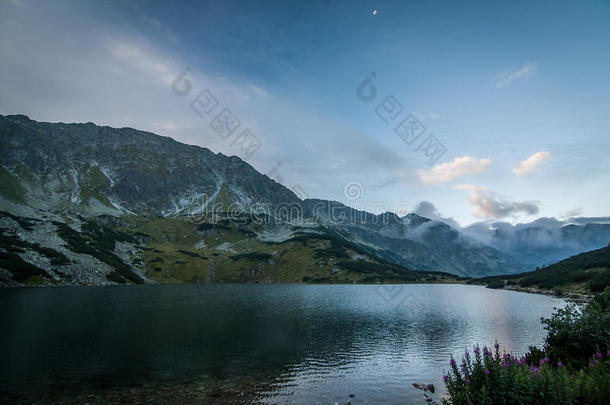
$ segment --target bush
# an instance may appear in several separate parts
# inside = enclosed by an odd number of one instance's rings
[[[30,277],[39,276],[49,278],[51,278],[48,273],[44,270],[23,260],[19,255],[11,252],[0,252],[0,267],[6,269],[12,273],[12,278],[16,281],[25,281]]]
[[[607,288],[610,284],[610,271],[604,271],[606,272],[596,274],[591,278],[590,283],[590,288],[592,292],[600,292]]]
[[[474,348],[473,355],[466,351],[460,366],[451,358],[450,371],[445,377],[448,396],[442,403],[456,405],[479,404],[607,404],[610,397],[610,288],[606,288],[603,293],[597,296],[588,305],[570,304],[562,309],[557,310],[549,319],[541,319],[548,332],[543,350],[531,346],[526,356],[518,358],[506,353],[501,355],[496,342],[494,353],[485,347],[481,351],[478,346]]]
[[[544,348],[547,354],[554,360],[562,359],[571,362],[574,367],[581,367],[587,364],[590,357],[597,352],[610,347],[610,309],[607,304],[610,299],[610,287],[606,291],[585,306],[572,303],[554,313],[551,318],[541,320],[548,332],[545,342]]]
[[[266,262],[273,258],[271,254],[259,252],[252,252],[248,253],[240,254],[229,256],[231,260],[247,260],[257,262]]]
[[[487,288],[494,289],[500,289],[505,287],[505,283],[504,280],[498,279],[496,280],[492,280],[488,282],[487,287]]]
[[[560,361],[553,364],[547,356],[535,364],[528,362],[526,357],[517,358],[508,354],[500,354],[497,343],[493,352],[485,347],[481,350],[475,346],[472,357],[467,351],[459,367],[455,360],[451,360],[449,374],[444,377],[450,398],[442,400],[444,404],[462,405],[475,404],[566,404],[607,404],[607,398],[610,398],[610,352],[600,358],[591,359],[590,364],[585,368],[578,370],[568,367]]]

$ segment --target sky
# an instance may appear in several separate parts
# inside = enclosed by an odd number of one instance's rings
[[[549,1],[488,2],[484,1],[253,1],[66,1],[2,0],[0,6],[0,114],[24,114],[35,120],[55,122],[86,122],[145,130],[241,158],[304,198],[330,199],[373,212],[424,213],[465,225],[480,221],[528,222],[540,217],[607,216],[610,186],[610,1]],[[228,110],[239,126],[231,134],[216,132],[212,122]],[[241,142],[246,129],[250,143]]]

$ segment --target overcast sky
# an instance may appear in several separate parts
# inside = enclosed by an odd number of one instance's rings
[[[0,114],[24,114],[41,121],[86,122],[147,130],[229,155],[237,155],[305,197],[332,199],[372,211],[391,210],[403,215],[422,201],[431,201],[419,208],[467,224],[480,220],[522,222],[541,217],[606,216],[610,197],[610,2],[521,2],[387,1],[203,1],[174,3],[157,1],[63,1],[1,0],[0,5]],[[209,123],[226,107],[241,125],[225,139],[212,129]],[[247,128],[262,144],[251,156],[234,140]],[[217,107],[206,115],[201,107],[204,100],[213,100]]]

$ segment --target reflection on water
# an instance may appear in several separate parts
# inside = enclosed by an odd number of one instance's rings
[[[352,403],[408,403],[421,400],[421,394],[410,385],[416,381],[440,384],[451,353],[460,358],[465,347],[478,343],[491,345],[496,338],[506,350],[522,353],[531,345],[541,343],[545,333],[538,318],[550,315],[554,306],[563,306],[563,300],[543,296],[460,285],[404,285],[390,295],[378,285],[149,285],[145,286],[83,288],[6,289],[0,290],[0,392],[6,395],[27,392],[32,395],[85,392],[155,384],[180,385],[203,378],[216,381],[257,380],[253,386],[256,402],[283,403],[345,403],[353,393]]]

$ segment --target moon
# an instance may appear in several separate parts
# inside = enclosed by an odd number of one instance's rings
[[[374,16],[377,15],[377,9],[374,9],[372,13]]]

